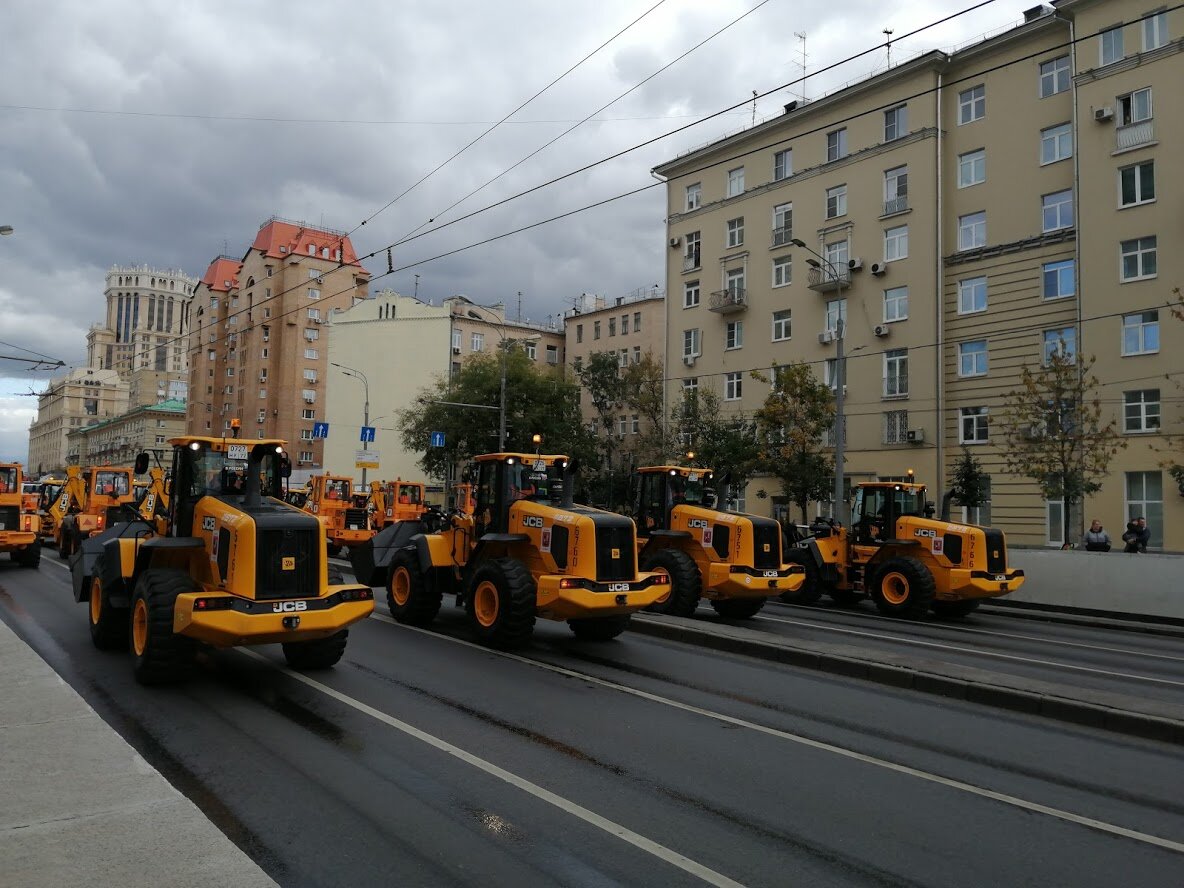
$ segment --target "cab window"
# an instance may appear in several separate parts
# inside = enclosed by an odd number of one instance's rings
[[[17,492],[16,469],[13,467],[0,468],[0,493],[8,493]]]
[[[96,474],[96,493],[101,495],[114,496],[126,496],[129,492],[128,474],[120,472],[101,471]]]

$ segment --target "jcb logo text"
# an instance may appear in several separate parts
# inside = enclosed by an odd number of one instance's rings
[[[273,612],[277,613],[307,611],[307,602],[303,601],[286,601],[273,604]]]

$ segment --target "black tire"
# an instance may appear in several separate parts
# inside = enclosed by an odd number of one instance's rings
[[[299,642],[282,643],[283,653],[290,667],[297,670],[315,670],[331,668],[341,660],[347,645],[348,630],[346,629],[326,638]]]
[[[936,593],[935,581],[924,563],[915,558],[903,556],[890,559],[876,571],[873,581],[870,585],[870,594],[878,610],[885,615],[916,619],[927,613]]]
[[[678,549],[664,548],[649,554],[644,560],[642,571],[662,571],[670,577],[670,591],[667,597],[647,607],[648,611],[675,616],[688,617],[694,614],[702,593],[702,581],[698,567],[690,556]]]
[[[387,584],[387,604],[393,618],[400,623],[415,626],[427,626],[433,622],[441,608],[442,596],[421,570],[416,555],[411,552],[400,552],[392,563]]]
[[[756,598],[741,598],[733,599],[713,600],[709,603],[719,616],[732,619],[747,619],[756,615],[764,606],[767,600],[764,596]]]
[[[972,600],[950,601],[933,601],[932,606],[935,616],[940,619],[960,619],[967,616],[978,608],[981,602],[977,598]]]
[[[127,650],[130,625],[128,608],[112,606],[101,579],[105,571],[105,557],[100,555],[95,564],[88,601],[88,624],[93,645],[100,650]]]
[[[837,605],[841,607],[853,607],[865,597],[863,593],[856,590],[831,587],[826,589],[826,593],[832,600]]]
[[[327,547],[328,557],[333,558],[337,558],[341,556],[344,549],[344,546],[336,545],[330,542]]]
[[[568,624],[577,639],[588,641],[607,641],[615,638],[625,632],[629,625],[630,614],[605,617],[568,620]]]
[[[474,573],[466,595],[466,613],[475,636],[482,644],[504,649],[525,646],[532,636],[537,606],[537,593],[533,578],[523,563],[513,558],[500,558],[481,564]]]
[[[187,572],[173,569],[155,568],[145,571],[137,582],[133,594],[130,620],[132,640],[133,670],[136,680],[142,684],[153,685],[176,682],[188,678],[192,671],[197,650],[196,644],[192,639],[173,633],[175,603],[178,595],[196,590],[196,584]]]
[[[819,600],[823,593],[819,570],[811,552],[805,549],[795,547],[786,551],[785,562],[801,565],[805,572],[805,579],[797,591],[791,592],[783,592],[778,596],[781,601],[792,604],[808,605],[813,604]]]
[[[62,560],[67,560],[71,554],[72,532],[72,525],[64,522],[59,532],[58,558]]]
[[[14,562],[21,567],[35,569],[39,568],[42,553],[40,541],[34,541],[33,543],[21,550],[14,551],[12,555]]]

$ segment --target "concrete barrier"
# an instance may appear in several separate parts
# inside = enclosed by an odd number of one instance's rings
[[[1000,600],[1015,602],[1184,619],[1184,556],[1159,554],[1126,554],[1120,550],[1103,553],[1080,550],[1047,550],[1008,548],[1008,565],[1024,569],[1027,579],[1023,587]]]

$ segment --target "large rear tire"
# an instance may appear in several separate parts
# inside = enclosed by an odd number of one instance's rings
[[[515,559],[507,557],[489,561],[479,566],[474,573],[466,597],[466,612],[473,632],[480,643],[502,649],[521,647],[529,643],[533,632],[537,606],[537,593],[533,578],[525,565]]]
[[[72,553],[73,531],[72,523],[64,521],[59,531],[58,557],[62,560],[67,560]]]
[[[713,600],[709,603],[719,616],[732,619],[747,619],[756,615],[764,606],[767,599],[763,597],[757,598],[746,598]]]
[[[33,543],[21,550],[14,551],[12,556],[15,563],[21,567],[35,569],[39,568],[41,557],[41,545],[40,541],[34,541]]]
[[[568,624],[577,639],[589,641],[607,641],[615,638],[625,632],[629,625],[630,614],[605,617],[577,619],[568,620]]]
[[[346,629],[326,638],[299,642],[282,643],[283,652],[290,667],[297,670],[315,670],[331,668],[341,660],[347,645],[348,630]]]
[[[882,614],[916,620],[927,613],[936,592],[935,581],[924,563],[913,557],[902,556],[888,560],[876,573],[870,591],[877,608]]]
[[[91,639],[95,647],[100,650],[123,650],[127,648],[129,635],[129,608],[118,608],[111,605],[101,579],[105,570],[105,557],[100,555],[95,564],[90,589],[88,609],[88,620]]]
[[[806,605],[813,604],[821,598],[823,592],[819,569],[810,551],[802,548],[795,548],[787,550],[784,562],[801,565],[805,573],[805,578],[798,590],[783,592],[777,597],[785,603]]]
[[[174,633],[173,629],[176,598],[181,594],[195,591],[196,584],[187,572],[173,569],[154,568],[145,571],[136,584],[131,607],[131,629],[134,676],[141,684],[152,685],[176,682],[188,678],[192,671],[197,650],[196,643],[191,639]]]
[[[392,616],[399,623],[415,626],[426,626],[431,624],[441,608],[442,595],[433,586],[420,568],[416,555],[410,552],[401,552],[394,558],[387,585],[387,603]]]
[[[698,605],[702,590],[702,580],[697,566],[692,558],[681,550],[669,548],[656,550],[645,558],[642,570],[665,573],[670,579],[670,593],[665,597],[646,608],[650,611],[674,616],[687,617],[692,616]]]
[[[940,619],[962,619],[977,609],[981,602],[977,599],[972,600],[950,601],[934,601],[932,605],[935,616]]]

